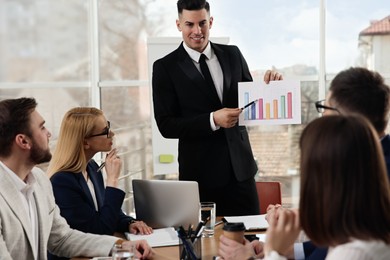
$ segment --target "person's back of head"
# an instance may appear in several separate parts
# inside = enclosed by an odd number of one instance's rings
[[[178,0],[177,4],[178,14],[181,14],[183,11],[184,10],[194,11],[204,9],[206,9],[207,12],[210,12],[210,8],[209,3],[205,0]]]
[[[389,86],[385,85],[383,77],[379,73],[368,70],[368,69],[356,67],[357,68],[350,68],[339,73],[336,76],[331,82],[330,87],[332,104],[337,107],[340,112],[353,113],[358,113],[366,117],[374,126],[378,133],[382,133],[386,128],[388,122],[390,91]]]
[[[315,244],[323,246],[333,246],[347,242],[352,238],[367,240],[377,239],[390,243],[390,186],[386,171],[383,155],[377,134],[367,119],[359,115],[353,115],[347,116],[338,115],[318,118],[309,123],[302,133],[300,142],[301,154],[301,169],[300,218],[303,229]]]
[[[88,136],[92,135],[95,126],[95,122],[99,116],[103,115],[102,111],[96,108],[90,107],[77,107],[69,110],[65,115],[61,124],[59,136],[53,156],[48,169],[48,176],[50,177],[55,173],[63,170],[73,172],[79,172],[83,169],[85,169],[88,162],[86,161],[84,149],[84,141]]]
[[[23,98],[13,99],[8,99],[0,101],[0,157],[6,157],[10,156],[12,145],[15,137],[19,134],[24,134],[31,137],[30,122],[30,117],[31,113],[36,109],[37,104],[34,98],[27,98]]]

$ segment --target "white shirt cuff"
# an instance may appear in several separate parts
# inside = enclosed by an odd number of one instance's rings
[[[301,260],[305,259],[304,249],[303,247],[303,243],[294,243],[294,256],[296,260]]]
[[[287,258],[281,255],[277,252],[276,251],[272,251],[263,259],[268,260],[286,260]]]
[[[211,112],[210,115],[210,125],[212,130],[215,131],[220,129],[220,126],[216,126],[214,122],[213,116],[213,112]]]

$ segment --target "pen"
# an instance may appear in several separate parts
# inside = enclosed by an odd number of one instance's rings
[[[105,166],[105,162],[103,162],[100,166],[97,171],[101,171],[104,167]]]
[[[258,101],[257,99],[247,104],[243,107],[240,109],[243,110],[248,107],[252,105]]]
[[[194,227],[190,224],[188,228],[187,235],[188,238],[191,238],[192,234],[192,227]]]
[[[203,228],[205,223],[202,221],[200,221],[197,226],[195,230],[195,232],[194,232],[196,237],[200,235],[201,229],[203,232],[202,226]]]

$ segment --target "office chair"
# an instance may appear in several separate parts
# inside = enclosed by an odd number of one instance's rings
[[[281,193],[281,186],[280,182],[272,181],[256,181],[256,186],[260,207],[260,214],[266,214],[266,210],[269,204],[282,204]]]

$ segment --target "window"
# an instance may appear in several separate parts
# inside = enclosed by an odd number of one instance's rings
[[[126,154],[124,174],[131,176],[122,182],[125,189],[131,190],[131,178],[153,178],[151,146],[150,89],[146,44],[148,36],[181,37],[174,22],[177,17],[176,1],[168,0],[155,1],[137,0],[88,1],[70,0],[51,1],[47,0],[3,0],[0,9],[0,99],[34,95],[52,133],[52,144],[54,148],[61,120],[66,111],[75,106],[92,106],[101,107],[112,124],[121,152]],[[296,206],[298,201],[299,181],[299,152],[297,144],[301,131],[307,123],[318,116],[313,103],[325,96],[327,85],[337,72],[348,67],[360,65],[379,71],[390,81],[390,67],[389,32],[381,36],[368,34],[358,35],[369,26],[372,20],[381,20],[390,15],[390,9],[386,1],[350,0],[342,2],[305,0],[247,1],[242,5],[233,0],[216,1],[209,0],[214,23],[210,33],[214,37],[229,37],[230,43],[239,46],[250,67],[254,80],[260,81],[265,70],[273,68],[283,73],[284,77],[298,79],[302,81],[302,125],[249,127],[251,143],[259,168],[258,178],[282,181],[283,200],[287,205]],[[132,211],[131,196],[125,210]]]

